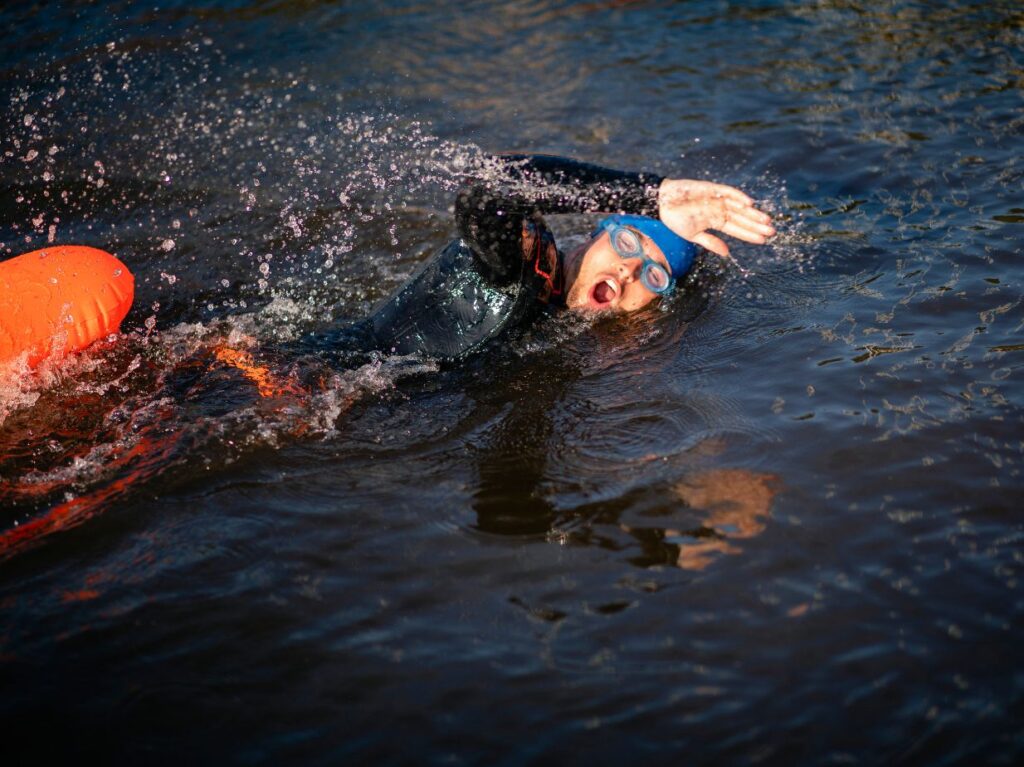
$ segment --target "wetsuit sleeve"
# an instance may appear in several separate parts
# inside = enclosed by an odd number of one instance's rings
[[[457,224],[461,235],[491,278],[500,283],[515,279],[520,271],[523,254],[522,243],[524,222],[543,214],[609,212],[658,216],[657,194],[662,177],[654,174],[623,172],[559,157],[540,155],[501,155],[485,157],[459,192],[455,208]]]

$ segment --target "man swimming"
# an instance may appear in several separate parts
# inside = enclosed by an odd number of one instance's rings
[[[710,228],[748,242],[762,243],[775,232],[768,215],[758,210],[747,195],[729,186],[701,181],[664,178],[653,174],[621,172],[548,155],[486,156],[467,177],[456,199],[455,215],[460,237],[432,257],[411,280],[363,320],[308,337],[298,346],[304,350],[362,354],[376,352],[454,361],[472,354],[508,330],[524,327],[548,307],[592,313],[634,312],[671,291],[689,270],[699,245],[725,258],[730,249]],[[71,313],[47,291],[8,290],[14,303],[0,319],[0,328],[11,341],[3,359],[27,355],[30,360],[52,349],[77,350],[116,331],[131,302],[131,293],[113,283],[131,279],[126,267],[108,254],[82,247],[66,246],[40,250],[5,263],[6,274],[32,273],[31,285],[57,284],[76,289]],[[547,214],[612,212],[599,224],[588,242],[567,255],[559,251],[542,215]],[[96,272],[91,260],[105,259],[93,285],[78,286],[74,274]],[[77,346],[57,343],[47,333],[69,336],[64,318],[72,317]],[[34,311],[41,317],[38,332],[25,334],[21,319]],[[100,311],[106,293],[123,297],[118,312]],[[224,352],[217,357],[230,366],[238,355]],[[24,349],[14,341],[25,337]]]
[[[747,242],[762,243],[775,232],[769,216],[756,208],[747,194],[729,186],[702,181],[664,178],[653,174],[621,172],[557,157],[538,155],[504,155],[484,158],[458,193],[454,212],[460,236],[428,261],[409,282],[381,304],[370,317],[328,335],[327,343],[340,350],[412,354],[448,361],[464,358],[510,329],[524,326],[549,306],[589,313],[634,312],[670,292],[688,271],[699,246],[726,258],[730,249],[711,229]],[[566,255],[559,251],[542,215],[550,213],[613,213],[599,224],[588,242]],[[310,338],[311,343],[321,346],[325,338]]]
[[[652,174],[620,172],[550,156],[503,156],[486,158],[467,178],[457,197],[454,211],[460,237],[433,256],[407,284],[386,300],[365,320],[310,336],[299,351],[337,350],[342,364],[370,352],[421,356],[449,362],[464,359],[512,329],[521,328],[551,307],[596,314],[635,312],[670,291],[685,277],[699,245],[724,258],[730,250],[710,229],[752,243],[762,243],[774,233],[770,220],[745,194],[728,186],[701,181],[666,179]],[[11,307],[14,329],[21,329],[24,311],[35,308],[43,318],[35,338],[10,350],[14,361],[29,359],[34,352],[77,351],[95,341],[112,336],[131,302],[131,277],[125,266],[108,255],[90,248],[58,245],[12,259],[6,277],[30,286]],[[58,504],[43,516],[0,534],[0,558],[47,534],[79,523],[126,491],[157,474],[186,454],[190,429],[167,429],[160,417],[134,431],[127,450],[117,456],[119,479]],[[308,428],[303,416],[323,385],[324,371],[319,367],[307,384],[226,339],[201,349],[180,367],[188,380],[202,373],[239,375],[255,387],[260,399],[290,425],[286,432],[300,435]],[[566,255],[558,250],[543,214],[609,212],[585,244]],[[77,344],[68,348],[68,320],[75,322]],[[357,390],[335,409],[343,412],[359,394]],[[105,309],[110,292],[118,311]],[[78,275],[93,272],[97,279],[82,281]],[[58,295],[50,288],[66,285],[67,292]]]

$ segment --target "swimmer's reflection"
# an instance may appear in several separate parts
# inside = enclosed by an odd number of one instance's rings
[[[764,531],[770,518],[773,498],[778,489],[778,478],[772,475],[734,468],[721,468],[696,472],[675,486],[672,494],[686,506],[699,514],[700,524],[688,530],[674,529],[638,528],[622,525],[622,529],[635,537],[643,545],[644,555],[636,560],[640,564],[670,563],[687,570],[702,570],[724,555],[734,555],[743,552],[737,542],[757,536]]]
[[[620,523],[619,528],[634,538],[642,550],[630,560],[639,566],[673,565],[686,570],[702,570],[723,556],[743,553],[740,542],[762,534],[770,520],[772,501],[777,490],[777,479],[771,475],[736,468],[709,470],[692,474],[671,490],[671,502],[679,502],[699,515],[699,523],[687,529],[640,527]],[[541,464],[534,459],[523,458],[514,462],[494,463],[480,473],[482,481],[475,503],[478,529],[491,533],[507,535],[546,535],[552,531],[560,516],[538,491],[537,486],[526,486],[523,475],[502,474],[503,469],[535,468]],[[600,543],[600,536],[576,535],[577,540]],[[605,520],[609,517],[607,505],[599,516]],[[586,516],[586,509],[577,512]]]
[[[478,530],[499,535],[546,536],[557,520],[558,514],[541,491],[545,476],[547,450],[552,441],[554,430],[551,414],[568,389],[580,376],[579,368],[565,351],[553,351],[544,355],[543,364],[535,366],[534,370],[548,371],[540,381],[517,377],[509,381],[509,393],[518,393],[515,403],[485,445],[477,460],[478,486],[473,501]],[[483,386],[473,394],[480,400],[485,400],[494,388],[488,381],[481,381]]]
[[[620,521],[629,506],[629,497],[578,508],[572,516],[592,519],[592,523],[615,524],[638,543],[642,552],[631,559],[636,565],[649,566],[669,564],[688,570],[701,570],[723,556],[741,553],[740,541],[757,536],[766,529],[778,483],[775,476],[736,467],[694,471],[666,492],[671,505],[682,505],[696,522],[685,529],[628,525]],[[512,408],[477,461],[479,482],[473,501],[477,530],[497,535],[549,537],[565,519],[566,514],[556,509],[544,491],[548,450],[552,449],[554,429],[552,414],[557,403],[578,375],[567,374],[573,367],[565,365],[549,367],[562,371]],[[579,542],[615,546],[598,532],[577,532],[569,537]],[[721,451],[721,446],[716,443],[696,452],[705,456]]]

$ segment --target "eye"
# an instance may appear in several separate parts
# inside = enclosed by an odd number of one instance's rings
[[[612,232],[612,244],[614,249],[623,257],[638,257],[642,256],[643,252],[642,246],[638,235],[634,232],[621,226]]]
[[[652,291],[660,293],[668,289],[671,279],[666,270],[662,267],[653,263],[646,266],[644,271],[645,281],[647,285]]]

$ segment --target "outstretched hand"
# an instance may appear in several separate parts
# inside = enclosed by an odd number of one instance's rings
[[[729,257],[729,246],[721,239],[708,231],[712,229],[750,243],[762,244],[775,233],[770,216],[756,208],[752,199],[738,189],[726,185],[703,181],[682,179],[664,179],[660,185],[658,199],[660,220],[678,235],[722,257]]]

